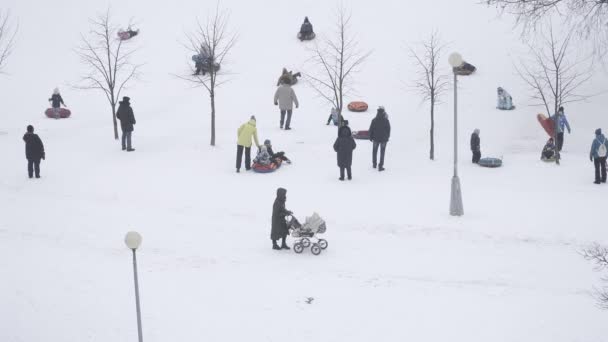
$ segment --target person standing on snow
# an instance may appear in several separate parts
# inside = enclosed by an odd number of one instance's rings
[[[373,141],[373,168],[376,168],[377,164],[377,159],[378,147],[380,147],[380,162],[378,165],[378,171],[384,171],[384,162],[386,146],[390,137],[391,128],[389,119],[384,107],[379,107],[376,116],[371,122],[369,129],[370,141]]]
[[[255,116],[253,114],[248,122],[240,126],[237,132],[238,141],[237,142],[236,172],[239,173],[241,167],[243,150],[245,153],[245,167],[247,171],[251,169],[251,153],[252,139],[254,140],[257,147],[259,148],[260,146],[257,135],[256,120]]]
[[[339,128],[339,132],[338,137],[335,142],[333,147],[337,154],[337,159],[338,165],[340,169],[340,176],[339,180],[344,182],[344,174],[346,169],[348,180],[352,180],[352,174],[351,170],[353,150],[356,148],[356,144],[352,136],[352,132],[348,126],[343,126]]]
[[[595,170],[595,184],[606,183],[607,178],[606,165],[606,161],[608,154],[608,141],[602,133],[601,129],[598,128],[595,132],[596,137],[594,139],[591,146],[590,155],[590,160],[594,162]],[[599,177],[601,172],[601,178]]]
[[[51,97],[48,101],[51,102],[51,107],[52,107],[56,117],[57,119],[59,116],[59,110],[61,106],[61,105],[66,106],[62,98],[60,93],[59,88],[55,88]]]
[[[286,130],[290,130],[291,120],[293,109],[295,103],[295,108],[299,108],[299,102],[294,90],[289,83],[284,79],[282,83],[278,88],[275,93],[274,100],[274,104],[279,106],[280,110],[280,127],[282,130],[284,126]],[[287,114],[287,120],[284,119]]]
[[[122,137],[121,142],[123,152],[125,149],[128,153],[136,150],[132,148],[132,133],[134,130],[134,126],[136,123],[133,110],[130,104],[130,98],[126,96],[119,103],[119,107],[117,111],[116,116],[121,122]]]
[[[277,188],[277,196],[274,202],[273,206],[272,217],[271,234],[272,246],[273,250],[290,249],[290,248],[286,243],[286,237],[289,233],[289,229],[285,217],[293,214],[292,212],[286,209],[285,205],[286,201],[286,196],[287,190],[283,188]],[[280,247],[277,243],[278,239],[282,239],[282,244]]]
[[[45,153],[43,144],[40,138],[37,134],[34,134],[34,128],[31,124],[27,126],[27,131],[23,137],[24,142],[25,140],[26,157],[28,164],[28,174],[29,178],[33,178],[35,171],[35,177],[40,179],[40,161],[45,159]]]
[[[475,129],[471,136],[470,142],[470,146],[472,153],[472,163],[473,163],[477,164],[481,158],[480,145],[480,139],[479,135],[480,131],[479,129]]]
[[[557,133],[557,152],[561,152],[564,142],[564,128],[567,128],[569,134],[571,134],[571,129],[567,119],[564,113],[564,107],[560,107],[556,116],[555,120],[557,120],[557,125],[556,129]]]

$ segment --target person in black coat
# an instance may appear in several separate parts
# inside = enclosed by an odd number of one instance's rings
[[[58,88],[55,88],[51,97],[48,101],[51,102],[51,105],[53,109],[59,109],[61,105],[65,106],[65,104],[61,96],[60,92]]]
[[[479,135],[480,131],[479,129],[475,129],[471,136],[470,142],[470,146],[472,153],[472,163],[476,163],[475,164],[479,163],[480,157],[481,159],[480,144],[480,139]]]
[[[353,179],[351,170],[353,150],[356,148],[356,144],[352,136],[352,132],[348,126],[343,126],[339,128],[339,132],[338,137],[335,142],[333,147],[337,154],[337,159],[338,165],[340,169],[340,176],[339,180],[343,181],[344,177],[345,169],[349,180]]]
[[[305,17],[303,24],[301,26],[299,37],[301,41],[312,38],[313,34],[314,34],[313,27],[308,18],[309,17]]]
[[[273,207],[272,215],[271,238],[273,245],[274,250],[286,249],[290,249],[286,242],[286,236],[289,234],[288,225],[285,217],[291,215],[293,213],[285,208],[286,198],[286,194],[287,190],[283,188],[277,188],[277,196],[274,202]],[[282,244],[280,247],[277,243],[278,239],[282,239]]]
[[[116,117],[120,120],[121,124],[122,136],[122,150],[129,152],[136,150],[132,148],[131,137],[136,122],[133,111],[130,105],[130,98],[125,96],[121,102],[117,111]]]
[[[389,141],[391,129],[389,118],[384,108],[379,106],[376,117],[371,122],[369,130],[370,139],[373,143],[373,168],[376,168],[377,164],[377,157],[378,147],[380,147],[380,162],[378,165],[378,171],[384,171],[384,161],[387,142]]]
[[[45,159],[45,153],[43,144],[40,138],[37,134],[34,134],[34,128],[31,124],[27,126],[27,131],[23,137],[24,142],[25,140],[26,158],[28,161],[28,174],[29,178],[33,177],[35,170],[35,177],[40,179],[40,161]]]

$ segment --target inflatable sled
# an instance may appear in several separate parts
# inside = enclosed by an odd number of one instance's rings
[[[502,165],[502,160],[503,159],[486,157],[479,160],[479,166],[491,168],[495,168],[503,166]]]
[[[555,136],[555,132],[554,121],[552,118],[549,118],[543,114],[538,113],[540,114],[537,115],[537,119],[543,128],[550,137],[554,137]]]
[[[476,67],[466,62],[464,62],[461,66],[453,68],[453,72],[457,75],[463,76],[467,76],[470,75],[476,71]]]
[[[270,173],[275,171],[281,167],[282,161],[279,159],[267,165],[264,165],[253,162],[252,167],[253,171],[259,173]]]
[[[71,114],[70,110],[66,108],[49,108],[45,111],[45,115],[49,118],[53,118],[57,119],[62,118],[69,118]]]
[[[300,32],[297,34],[297,38],[302,41],[306,41],[313,40],[316,36],[316,34],[314,32],[308,35],[309,36],[302,37],[302,35]]]
[[[368,104],[362,101],[355,101],[350,103],[349,103],[347,107],[349,111],[356,112],[364,112],[368,110]]]
[[[364,140],[368,140],[370,139],[369,132],[370,131],[364,130],[360,131],[354,131],[353,130],[352,135],[354,139]]]
[[[128,40],[136,36],[139,32],[139,30],[130,30],[130,29],[126,31],[122,30],[118,31],[117,35],[119,39],[119,40],[124,41]]]
[[[516,107],[517,106],[513,105],[509,108],[510,107],[495,107],[499,110],[503,110],[508,111],[516,109]]]

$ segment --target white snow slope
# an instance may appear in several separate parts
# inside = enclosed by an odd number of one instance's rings
[[[608,313],[597,308],[592,295],[600,277],[578,252],[592,242],[608,243],[608,230],[601,224],[608,187],[592,185],[593,168],[587,156],[595,127],[608,128],[605,113],[606,95],[566,107],[573,132],[567,135],[563,163],[558,167],[538,161],[546,136],[534,118],[539,109],[528,106],[528,93],[511,66],[527,53],[509,17],[497,18],[496,11],[471,0],[403,1],[346,1],[353,13],[352,28],[362,47],[374,50],[357,79],[358,98],[370,102],[370,112],[346,115],[354,129],[366,129],[378,105],[386,106],[393,128],[384,174],[371,168],[371,143],[358,140],[351,182],[339,182],[332,144],[337,130],[324,125],[329,109],[304,81],[295,87],[302,106],[294,113],[293,132],[279,131],[277,110],[271,101],[281,67],[310,71],[308,46],[294,39],[303,17],[308,14],[320,40],[333,32],[335,2],[222,0],[222,7],[232,11],[231,26],[240,37],[224,69],[232,72],[232,80],[218,92],[218,147],[210,148],[208,96],[171,75],[188,72],[190,53],[180,44],[199,18],[206,18],[215,1],[57,1],[3,0],[19,23],[18,44],[0,81],[3,109],[0,118],[0,335],[1,342],[134,341],[137,337],[130,251],[122,243],[125,232],[136,229],[144,236],[139,258],[144,340],[149,341],[537,341],[608,341]],[[138,122],[133,136],[136,153],[124,153],[112,138],[110,114],[101,94],[69,88],[84,71],[73,52],[81,33],[89,32],[87,20],[110,6],[117,24],[134,17],[142,33],[130,43],[141,47],[135,61],[146,62],[143,79],[128,90]],[[437,113],[437,161],[428,161],[428,109],[407,86],[415,75],[405,47],[426,37],[435,28],[447,43],[480,69],[476,75],[461,80],[459,153],[465,215],[455,219],[448,214],[452,156],[452,97],[449,91]],[[327,220],[329,248],[319,256],[272,251],[269,238],[271,209],[277,186],[288,188],[287,206],[301,219],[315,211]],[[270,175],[234,172],[236,128],[255,113],[261,139],[269,138],[295,162]],[[26,124],[34,124],[48,151],[40,180],[27,179],[22,137]],[[468,138],[473,128],[481,128],[483,155],[504,156],[504,168],[487,170],[469,164]],[[74,117],[57,121],[43,117],[47,97],[58,84]],[[519,109],[512,112],[495,111],[495,87],[502,86],[511,92]],[[607,88],[605,71],[599,68],[586,90],[595,93]]]

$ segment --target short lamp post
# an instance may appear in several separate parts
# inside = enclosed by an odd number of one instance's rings
[[[142,238],[140,234],[136,232],[128,232],[125,237],[125,243],[128,248],[132,250],[133,261],[134,279],[135,292],[136,308],[137,317],[138,333],[138,338],[139,342],[143,342],[142,330],[141,315],[139,294],[138,277],[137,268],[136,251],[141,244]]]
[[[454,77],[454,154],[454,167],[451,185],[450,211],[450,215],[455,216],[461,216],[464,214],[460,182],[458,174],[457,161],[458,163],[457,132],[458,132],[457,125],[457,77],[456,68],[461,66],[464,62],[462,56],[458,53],[455,52],[450,55],[448,60],[453,69]]]

